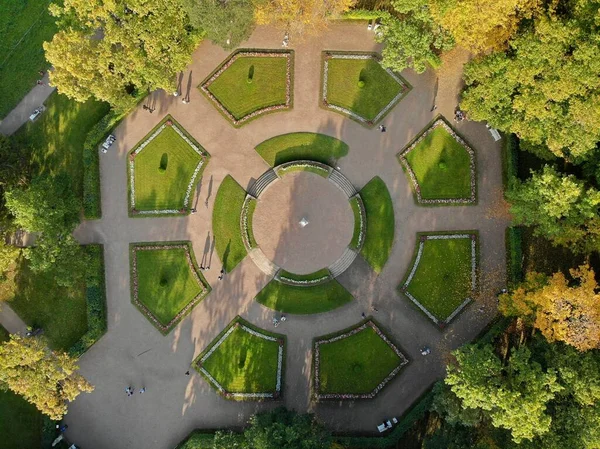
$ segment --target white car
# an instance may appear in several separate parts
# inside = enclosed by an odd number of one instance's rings
[[[34,121],[40,116],[43,111],[43,108],[38,108],[33,111],[33,113],[29,116],[29,120],[33,122]]]

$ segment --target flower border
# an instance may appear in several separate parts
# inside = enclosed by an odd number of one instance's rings
[[[180,215],[187,214],[189,209],[188,206],[198,175],[208,163],[210,156],[181,126],[171,115],[167,115],[164,119],[133,148],[128,154],[128,174],[129,196],[129,211],[131,216],[158,215]],[[200,157],[200,159],[194,170],[187,187],[183,203],[181,209],[160,209],[140,210],[136,209],[135,188],[135,157],[162,132],[168,126],[172,127],[175,131]]]
[[[438,115],[431,124],[426,127],[409,145],[402,149],[398,155],[400,162],[409,174],[417,200],[417,203],[431,205],[449,204],[458,205],[472,205],[476,203],[477,197],[475,152],[467,142],[459,136],[455,130],[451,127],[441,115]],[[470,164],[470,188],[471,194],[469,198],[425,199],[421,197],[421,188],[415,174],[406,158],[409,152],[413,150],[425,138],[435,129],[441,125],[469,154]]]
[[[293,58],[294,54],[292,50],[261,50],[241,49],[234,52],[213,71],[199,86],[202,93],[214,104],[217,109],[233,126],[238,127],[242,126],[247,122],[264,114],[291,109],[293,105]],[[287,61],[286,69],[286,101],[282,104],[264,107],[256,110],[237,120],[230,111],[222,104],[218,98],[209,91],[208,87],[226,70],[240,57],[285,57]]]
[[[193,367],[206,378],[209,383],[216,389],[219,394],[228,399],[241,400],[262,400],[269,399],[273,400],[280,399],[282,394],[286,339],[284,335],[272,333],[251,325],[250,323],[237,316],[192,362]],[[278,343],[278,360],[275,392],[241,393],[228,392],[202,365],[218,348],[237,327],[257,337]]]
[[[341,331],[337,333],[322,337],[317,337],[314,341],[314,350],[313,354],[314,364],[314,395],[317,400],[356,399],[373,399],[400,371],[409,361],[408,359],[379,327],[372,318],[368,318],[366,321],[353,328]],[[320,394],[320,346],[324,344],[332,343],[342,339],[350,337],[366,329],[367,327],[371,327],[377,334],[401,359],[401,363],[395,368],[376,386],[374,390],[369,393],[359,394]]]
[[[369,52],[353,52],[331,51],[322,51],[322,58],[321,96],[320,98],[321,106],[327,109],[340,113],[349,117],[368,127],[373,127],[383,119],[387,114],[394,107],[412,90],[412,86],[403,77],[398,74],[394,73],[391,69],[382,67],[401,87],[401,91],[378,113],[376,117],[370,120],[346,108],[329,103],[327,96],[327,88],[329,65],[329,59],[371,59],[379,63],[381,59],[380,54]]]
[[[418,242],[411,269],[409,273],[400,285],[399,290],[406,296],[427,316],[437,325],[442,329],[451,322],[473,299],[468,296],[445,320],[441,320],[436,317],[407,290],[418,268],[424,249],[425,241],[430,240],[461,239],[471,239],[471,289],[473,293],[477,288],[478,258],[478,232],[463,231],[465,232],[447,233],[417,233]]]
[[[210,285],[205,280],[202,275],[198,272],[190,242],[182,243],[175,243],[166,243],[146,244],[134,243],[130,244],[130,252],[131,256],[130,263],[130,272],[132,295],[132,302],[163,335],[170,333],[179,322],[211,291]],[[165,250],[171,249],[184,249],[188,265],[196,281],[201,287],[201,292],[197,295],[187,304],[166,324],[161,323],[148,307],[139,300],[139,290],[137,266],[137,251]]]

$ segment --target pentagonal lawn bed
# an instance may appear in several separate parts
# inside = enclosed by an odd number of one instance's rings
[[[322,99],[324,107],[346,115],[368,126],[378,123],[410,90],[410,85],[403,78],[389,70],[384,69],[380,64],[378,55],[370,53],[333,53],[325,52],[324,56],[322,88]]]
[[[399,154],[400,160],[407,171],[411,179],[418,202],[426,204],[470,204],[476,201],[476,192],[475,157],[474,152],[464,140],[442,119],[439,118]]]
[[[131,245],[131,265],[132,301],[153,324],[164,334],[170,332],[183,317],[209,293],[210,287],[202,275],[198,270],[191,246],[188,242],[136,244]]]
[[[412,268],[407,277],[400,287],[402,292],[438,325],[443,325],[449,322],[470,302],[472,294],[476,287],[477,269],[477,234],[472,232],[458,232],[445,234],[434,234],[424,233],[418,235],[417,247]]]
[[[292,53],[288,51],[274,51],[262,52],[242,50],[235,53],[228,59],[200,85],[201,91],[211,100],[224,116],[236,126],[240,126],[249,120],[262,114],[291,108],[292,102]]]
[[[281,394],[282,389],[283,367],[285,355],[285,337],[279,334],[275,334],[253,326],[238,317],[194,360],[194,367],[225,397],[233,399],[247,399],[254,400],[278,398]]]
[[[316,339],[314,346],[315,386],[315,392],[317,399],[369,399],[374,397],[400,370],[408,361],[398,348],[380,329],[373,321],[369,320],[357,327],[334,334]]]
[[[129,184],[129,203],[130,213],[144,215],[163,215],[187,213],[192,199],[195,186],[199,180],[208,160],[209,155],[172,117],[168,116],[144,138],[129,154],[128,180]]]

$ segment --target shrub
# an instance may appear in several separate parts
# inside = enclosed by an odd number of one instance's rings
[[[254,73],[254,69],[255,71],[254,65],[251,65],[249,69],[247,81],[249,84],[253,82]]]
[[[168,155],[167,153],[163,153],[163,154],[161,157],[159,168],[159,172],[161,173],[165,173],[168,165]]]
[[[523,279],[523,272],[522,261],[523,257],[522,246],[522,227],[510,227],[506,229],[506,236],[505,240],[506,242],[507,272],[508,282],[509,286],[514,286],[520,283]]]
[[[446,170],[447,168],[447,163],[443,159],[438,162],[438,168],[440,168],[440,170]]]
[[[363,80],[359,80],[358,82],[358,86],[359,88],[363,88],[365,86],[365,82]]]

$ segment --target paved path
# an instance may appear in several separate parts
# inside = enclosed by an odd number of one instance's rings
[[[8,136],[14,133],[24,124],[28,121],[29,117],[35,109],[44,104],[45,100],[50,96],[55,89],[55,88],[48,85],[49,79],[47,71],[42,79],[44,84],[34,86],[31,90],[9,114],[4,119],[0,120],[0,133]]]
[[[23,335],[27,330],[27,326],[25,322],[14,312],[7,302],[0,302],[0,324],[11,334],[15,333]]]
[[[270,330],[273,312],[253,301],[255,295],[269,280],[248,257],[222,281],[217,280],[221,264],[213,253],[211,220],[214,196],[223,178],[229,173],[245,188],[268,168],[252,148],[270,136],[296,131],[312,131],[330,135],[349,143],[349,154],[338,162],[341,170],[358,189],[378,174],[386,183],[394,200],[396,231],[393,251],[382,273],[377,277],[360,257],[339,279],[357,299],[337,311],[311,316],[291,316],[278,330],[288,335],[288,350],[283,405],[301,411],[313,411],[334,430],[371,431],[384,417],[399,416],[443,373],[449,351],[476,336],[496,313],[492,292],[504,284],[505,272],[504,230],[507,223],[490,212],[501,198],[501,172],[500,149],[481,123],[464,122],[456,126],[477,151],[479,201],[475,207],[416,207],[409,184],[395,154],[439,112],[451,119],[461,86],[459,69],[467,56],[453,51],[449,64],[440,74],[437,100],[433,99],[437,75],[431,71],[418,75],[408,69],[403,74],[414,88],[385,120],[388,133],[369,130],[340,115],[319,108],[321,50],[380,50],[363,24],[339,23],[322,35],[295,45],[295,87],[293,111],[264,116],[236,131],[195,88],[229,53],[204,41],[195,54],[182,85],[191,85],[191,104],[182,104],[181,100],[157,91],[150,99],[157,106],[153,115],[138,107],[115,131],[117,142],[108,154],[101,155],[103,220],[83,223],[75,233],[81,243],[98,242],[105,244],[108,311],[108,333],[80,359],[82,373],[97,387],[93,393],[80,396],[70,407],[68,438],[86,449],[123,448],[170,449],[194,428],[214,428],[243,425],[251,414],[279,403],[234,402],[220,398],[198,374],[184,375],[191,361],[237,314],[259,326]],[[198,189],[197,213],[184,218],[127,218],[126,153],[169,112],[213,155]],[[312,338],[358,323],[362,312],[370,313],[374,304],[379,311],[374,314],[412,361],[374,400],[315,404],[310,398]],[[416,231],[479,229],[482,285],[481,305],[469,306],[443,333],[395,290],[408,268],[414,250]],[[205,255],[211,262],[206,276],[214,290],[169,336],[163,336],[130,304],[129,243],[139,241],[161,241],[191,239],[198,259]],[[279,48],[282,32],[259,26],[245,46],[252,48]],[[124,386],[147,387],[146,394],[127,398]],[[432,355],[422,358],[418,349],[426,344],[432,348]],[[430,112],[435,100],[438,110]]]

